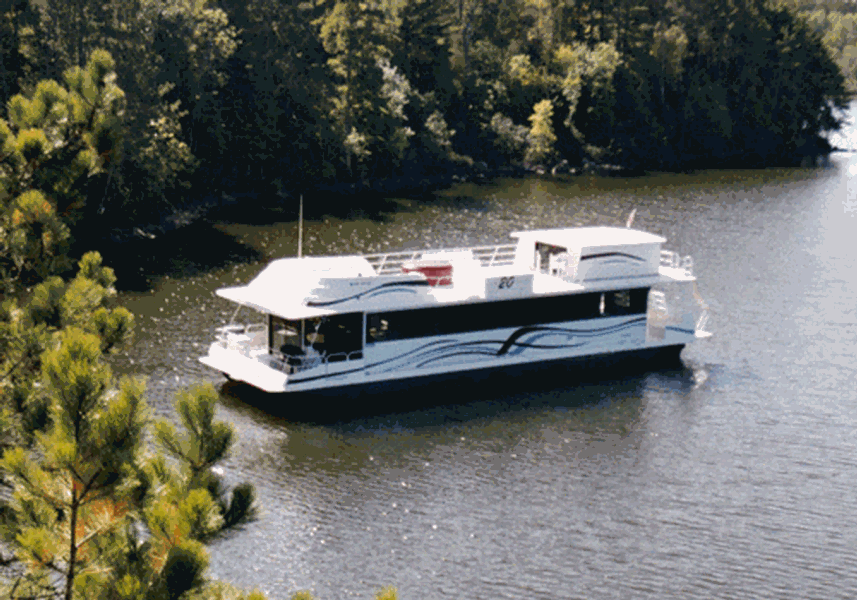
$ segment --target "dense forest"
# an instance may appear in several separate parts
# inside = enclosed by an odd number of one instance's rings
[[[60,81],[68,68],[84,66],[95,49],[105,49],[115,62],[115,84],[123,97],[101,142],[113,148],[103,168],[82,172],[73,186],[82,199],[72,203],[76,219],[100,230],[142,222],[200,199],[236,195],[271,199],[309,191],[398,184],[417,187],[461,173],[489,173],[506,168],[573,170],[597,165],[634,171],[793,164],[829,150],[819,134],[836,126],[836,108],[845,105],[857,81],[857,4],[848,1],[764,0],[350,0],[6,0],[0,24],[0,43],[3,47],[0,95],[11,128],[24,131],[36,122],[27,110],[41,111],[40,80]]]

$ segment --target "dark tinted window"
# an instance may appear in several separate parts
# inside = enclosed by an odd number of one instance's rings
[[[333,315],[315,320],[308,320],[306,325],[307,341],[312,342],[315,349],[326,354],[349,353],[362,349],[363,313],[358,313]]]
[[[649,288],[638,288],[640,289],[624,290],[605,293],[605,316],[609,316],[639,314],[645,313],[647,309],[646,305]]]
[[[469,304],[367,314],[367,343],[503,328],[572,321],[595,318],[600,315],[601,292],[560,296]],[[645,306],[648,289],[626,290],[624,296],[616,297],[614,293],[607,293],[604,315],[632,314],[645,312]]]

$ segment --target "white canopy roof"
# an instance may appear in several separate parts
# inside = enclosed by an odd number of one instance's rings
[[[523,242],[532,243],[539,242],[567,248],[575,248],[605,246],[613,246],[663,243],[667,240],[660,236],[637,230],[625,228],[600,226],[602,227],[584,227],[557,229],[549,229],[514,232],[509,235]]]
[[[231,301],[242,304],[260,311],[288,319],[301,319],[334,314],[335,310],[306,306],[305,301],[310,291],[318,286],[320,278],[374,276],[375,273],[370,263],[360,256],[333,256],[331,257],[312,257],[280,259],[273,261],[246,285],[218,289],[216,294]]]

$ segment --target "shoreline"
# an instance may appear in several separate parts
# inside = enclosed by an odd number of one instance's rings
[[[201,264],[206,269],[221,267],[235,261],[251,261],[263,258],[258,251],[245,245],[215,227],[216,223],[296,221],[298,217],[298,190],[286,193],[266,195],[258,192],[231,194],[224,192],[218,197],[205,196],[184,206],[162,214],[158,221],[121,228],[116,227],[98,235],[82,235],[75,247],[81,251],[98,250],[117,275],[117,289],[124,291],[143,291],[151,289],[156,279],[178,272],[196,272]],[[347,218],[358,212],[371,219],[381,219],[383,214],[395,210],[396,204],[391,198],[396,196],[419,201],[442,189],[463,183],[486,184],[501,178],[536,177],[552,180],[567,180],[585,176],[637,178],[653,171],[625,169],[617,166],[589,163],[578,169],[570,168],[566,160],[549,169],[543,165],[490,167],[484,164],[451,170],[443,174],[414,177],[399,176],[381,180],[310,186],[303,193],[305,218],[316,219],[328,216]],[[833,152],[857,152],[857,150],[834,147],[829,153],[818,156],[809,167],[822,166]],[[682,171],[691,174],[700,169]]]

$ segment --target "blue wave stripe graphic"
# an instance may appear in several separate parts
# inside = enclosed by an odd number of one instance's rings
[[[674,326],[666,326],[666,330],[667,329],[690,335],[695,335],[697,331],[678,327]]]
[[[389,372],[395,369],[406,368],[423,368],[433,363],[464,356],[483,356],[489,358],[494,358],[506,355],[516,355],[525,350],[551,350],[584,347],[589,341],[574,342],[566,344],[541,344],[535,343],[538,339],[559,334],[571,337],[597,338],[624,330],[645,325],[646,317],[639,317],[619,324],[593,329],[569,329],[545,326],[521,327],[504,340],[479,340],[459,343],[456,339],[434,341],[395,357],[351,370],[296,379],[290,379],[290,383],[301,383],[345,375],[368,370],[373,370],[383,366],[378,372]],[[521,337],[531,333],[541,334],[528,341],[519,341]],[[402,360],[410,357],[414,359],[402,365]],[[500,346],[496,350],[488,346]]]
[[[507,355],[517,355],[526,349],[545,350],[552,350],[568,348],[577,348],[586,345],[588,341],[564,344],[539,344],[534,342],[543,337],[550,337],[558,334],[572,337],[594,338],[615,333],[633,327],[645,326],[646,317],[641,317],[620,324],[594,329],[570,329],[542,326],[524,327],[517,330],[504,340],[480,340],[460,343],[455,340],[448,340],[428,344],[400,356],[376,363],[366,368],[375,368],[387,365],[380,372],[387,372],[404,367],[419,368],[431,363],[462,355],[478,355],[496,357]],[[528,341],[519,341],[521,337],[534,333],[541,333]],[[476,346],[500,346],[497,350],[485,348],[477,350]],[[402,358],[413,357],[412,361],[402,364]]]
[[[428,281],[422,281],[416,280],[405,282],[389,282],[373,288],[359,292],[351,296],[328,301],[310,300],[306,302],[307,306],[320,307],[330,306],[351,300],[360,298],[369,294],[378,295],[373,293],[382,290],[384,290],[380,293],[405,291],[416,294],[416,290],[408,289],[414,287],[424,287],[429,285]],[[385,288],[404,288],[402,289],[384,289]]]
[[[620,252],[607,252],[609,253],[590,254],[583,256],[581,256],[580,260],[588,260],[601,258],[614,257],[618,257],[635,260],[635,261],[646,262],[645,259],[638,256]]]

